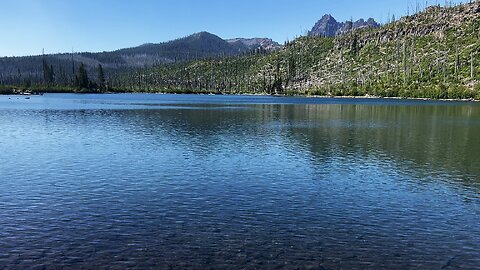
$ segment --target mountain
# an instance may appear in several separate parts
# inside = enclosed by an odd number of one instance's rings
[[[253,42],[249,43],[243,41],[256,41],[258,46],[266,49],[271,44],[265,41],[270,39],[238,39],[239,42],[231,42],[231,40],[225,40],[213,34],[206,32],[199,32],[186,37],[167,42],[155,44],[149,43],[137,47],[122,49],[111,52],[80,54],[83,56],[94,59],[102,63],[107,67],[115,68],[122,67],[138,67],[149,66],[168,63],[194,60],[222,56],[233,56],[241,54],[256,47]],[[279,44],[271,41],[272,44]]]
[[[369,18],[366,22],[364,19],[360,19],[354,22],[353,23],[349,21],[345,22],[338,22],[334,17],[329,14],[322,17],[314,26],[307,36],[315,36],[334,37],[348,32],[352,29],[373,28],[379,28],[380,26],[373,18]]]
[[[132,48],[121,49],[116,51],[90,54],[81,54],[99,61],[108,67],[116,67],[120,66],[133,67],[138,67],[200,59],[222,56],[235,56],[259,47],[266,49],[276,46],[278,49],[279,44],[267,38],[241,39],[236,39],[237,43],[230,40],[225,40],[215,35],[208,32],[199,32],[186,37],[167,42],[155,44],[151,43]]]
[[[276,42],[271,39],[265,38],[252,38],[248,39],[244,38],[236,38],[234,39],[227,39],[226,41],[231,44],[237,46],[246,46],[249,50],[260,49],[258,48],[264,49],[268,51],[271,51],[279,49],[283,46]]]
[[[414,98],[455,99],[480,99],[480,1],[449,7],[432,6],[414,15],[404,17],[378,28],[359,27],[374,21],[359,21],[352,34],[329,36],[341,30],[332,17],[327,15],[317,26],[327,33],[327,37],[312,35],[295,39],[279,50],[266,54],[251,54],[225,59],[207,59],[170,66],[160,66],[127,76],[119,76],[115,87],[122,89],[144,90],[182,92],[259,93],[297,95],[406,97]],[[133,84],[141,79],[146,82],[137,86]]]
[[[113,52],[104,53],[100,56],[107,55],[114,57],[121,57],[127,66],[137,66],[159,64],[212,57],[220,56],[224,55],[229,56],[237,55],[248,50],[248,48],[244,47],[233,46],[228,42],[213,34],[206,32],[200,32],[189,36],[168,42],[157,44],[147,44],[137,47],[118,50]]]
[[[76,68],[81,62],[86,66],[87,70],[92,71],[100,64],[107,70],[113,70],[135,68],[140,68],[163,64],[223,56],[232,56],[239,55],[253,49],[262,48],[268,50],[281,47],[278,43],[266,38],[225,40],[213,34],[206,32],[199,32],[186,37],[163,43],[148,43],[137,47],[121,49],[115,51],[95,53],[55,54],[42,56],[12,57],[6,57],[0,58],[0,84],[13,83],[19,79],[31,78],[34,81],[41,81],[43,74],[42,66],[44,60],[53,67],[57,78],[63,77],[62,81],[72,80]]]

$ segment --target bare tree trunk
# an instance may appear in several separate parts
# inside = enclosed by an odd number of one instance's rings
[[[423,66],[422,68],[421,59],[419,62],[419,66],[420,80],[423,80]]]
[[[440,46],[437,42],[437,54],[436,61],[437,73],[437,77],[439,73],[440,75],[440,51],[439,46]]]
[[[400,62],[399,64],[400,54],[400,42],[397,41],[396,51],[396,55],[395,60],[396,58],[396,64],[395,69],[396,79],[398,79],[398,76],[400,72],[399,69]]]
[[[413,74],[413,72],[415,65],[415,60],[416,62],[415,56],[416,50],[415,52],[416,40],[416,34],[415,32],[412,43],[411,56],[412,58],[410,68],[410,78]]]
[[[404,83],[406,83],[407,77],[407,50],[406,39],[404,40],[403,49],[403,77]]]
[[[470,76],[473,81],[474,78],[474,56],[472,51],[471,54],[470,69]]]
[[[386,74],[387,78],[385,79],[387,79],[387,83],[390,83],[390,63],[389,65],[388,61],[387,59],[387,63]]]
[[[455,74],[458,78],[459,66],[459,56],[458,39],[458,35],[457,33],[455,44],[456,53],[455,54]]]
[[[448,57],[448,53],[446,49],[444,52],[444,62],[443,69],[444,83],[446,83],[447,73]]]
[[[344,62],[343,49],[341,52],[341,81],[343,85],[345,82],[345,77]]]

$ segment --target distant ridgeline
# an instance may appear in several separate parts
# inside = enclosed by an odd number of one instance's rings
[[[112,52],[59,54],[19,57],[8,57],[0,58],[0,87],[5,91],[15,88],[55,91],[73,91],[82,89],[86,91],[101,91],[112,90],[112,81],[117,73],[126,71],[133,72],[140,68],[150,67],[169,64],[210,58],[240,56],[244,54],[264,52],[281,48],[279,44],[268,38],[254,38],[250,39],[240,38],[224,40],[217,36],[206,32],[202,32],[168,42],[156,44],[146,44],[136,47],[117,50]],[[79,83],[80,79],[86,73],[89,82],[83,85]],[[105,79],[104,86],[101,79],[103,75]]]
[[[480,1],[471,3],[447,7],[433,6],[415,14],[398,19],[381,26],[372,19],[339,23],[329,15],[325,15],[312,29],[306,37],[299,37],[281,47],[268,39],[238,39],[226,41],[207,33],[201,33],[169,43],[146,45],[148,53],[140,53],[142,46],[108,53],[74,55],[74,63],[84,62],[90,75],[94,68],[101,64],[105,67],[107,89],[124,91],[198,93],[251,93],[344,96],[369,95],[387,97],[448,98],[480,98]],[[42,70],[42,56],[27,58],[5,58],[0,60],[1,83],[20,86],[34,76],[36,85],[73,85],[64,82],[75,82],[73,72],[70,55],[59,55],[46,60],[57,73],[51,82]],[[70,70],[70,76],[62,81],[62,70]],[[34,64],[23,64],[24,59],[36,59]],[[169,47],[171,43],[175,44],[176,50]]]

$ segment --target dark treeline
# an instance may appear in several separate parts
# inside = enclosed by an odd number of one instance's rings
[[[208,57],[192,54],[185,54],[182,58],[178,53],[170,63],[147,65],[143,68],[115,66],[110,65],[106,68],[100,63],[89,61],[85,63],[78,61],[83,58],[77,54],[63,55],[60,59],[56,56],[48,55],[18,58],[17,71],[10,70],[4,65],[0,74],[0,88],[5,93],[10,93],[15,90],[21,92],[27,90],[34,92],[104,92],[147,91],[139,88],[146,85],[138,81],[146,81],[147,78],[140,79],[124,74],[140,74],[149,69],[161,70],[184,65],[188,63],[203,61],[214,63],[228,59],[241,59],[245,57],[255,57],[268,55],[271,51],[261,48],[243,51],[234,56],[221,52],[213,57]],[[148,78],[149,83],[157,82],[155,86],[166,85],[176,85],[184,87],[192,87],[192,90],[209,87],[217,87],[213,82],[187,80],[182,83],[179,81],[185,78],[181,76],[172,79],[158,78]],[[244,70],[244,67],[229,68],[228,72]]]
[[[17,74],[11,74],[8,76],[0,75],[0,89],[4,92],[22,92],[26,91],[37,92],[101,92],[109,89],[108,81],[101,63],[94,69],[85,67],[85,64],[72,62],[68,67],[63,63],[51,64],[45,57],[41,63],[41,69],[30,72],[22,72],[18,70]],[[67,72],[67,67],[70,68]]]

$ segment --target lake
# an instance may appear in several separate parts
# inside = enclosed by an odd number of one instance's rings
[[[372,99],[287,98],[250,96],[155,95],[139,94],[100,95],[48,94],[43,96],[0,96],[0,268],[15,269],[85,268],[236,269],[480,269],[480,103]]]

